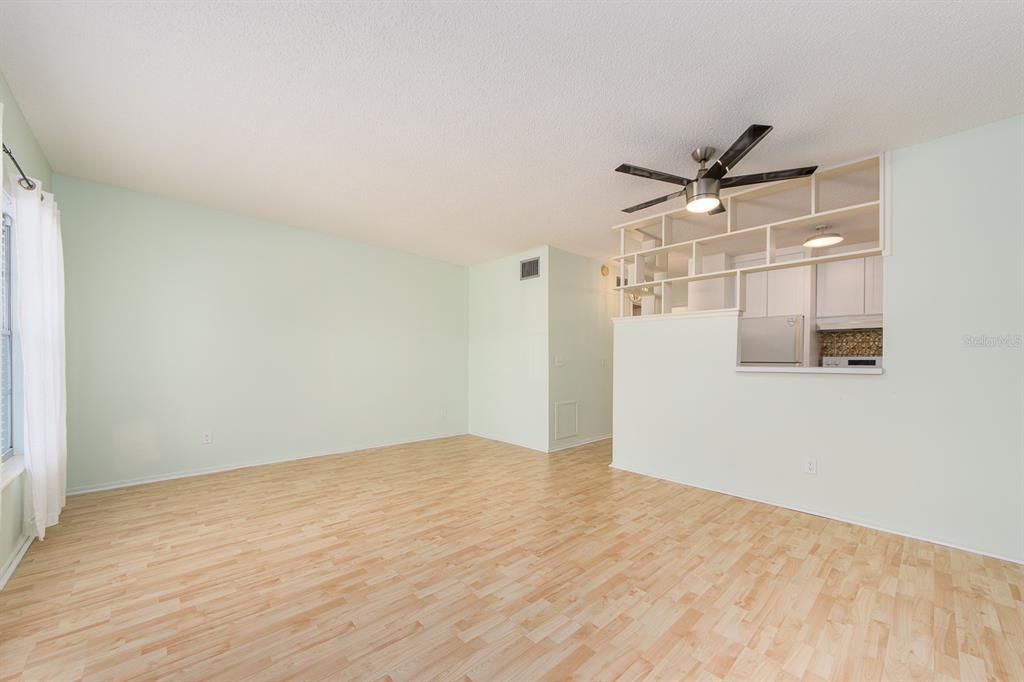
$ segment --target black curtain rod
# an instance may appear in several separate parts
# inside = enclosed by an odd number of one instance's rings
[[[15,166],[21,177],[18,182],[24,189],[31,190],[35,189],[35,183],[25,174],[10,148],[4,143],[2,146],[2,150],[11,160]]]

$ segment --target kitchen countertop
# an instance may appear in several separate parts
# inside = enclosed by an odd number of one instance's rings
[[[884,373],[884,368],[880,367],[804,367],[782,366],[738,366],[735,370],[739,373],[786,373],[809,374],[845,374],[878,375]]]

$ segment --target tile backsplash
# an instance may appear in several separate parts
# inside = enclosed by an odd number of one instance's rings
[[[819,331],[820,353],[821,357],[840,357],[844,356],[859,357],[881,356],[883,348],[883,338],[882,329],[859,329],[855,330],[827,331]]]

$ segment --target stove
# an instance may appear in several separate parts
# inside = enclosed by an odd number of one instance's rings
[[[822,367],[882,367],[882,356],[860,357],[822,357]]]

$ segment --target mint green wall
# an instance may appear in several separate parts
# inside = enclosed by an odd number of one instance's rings
[[[618,311],[617,295],[613,295],[614,275],[602,276],[600,270],[603,263],[554,248],[549,248],[550,273],[549,320],[550,379],[549,383],[550,423],[549,450],[562,449],[612,435],[612,318]],[[557,413],[559,403],[576,403],[576,436],[559,437]],[[564,404],[563,413],[572,407]]]
[[[11,148],[23,169],[29,175],[42,181],[44,188],[52,191],[52,169],[47,159],[26,120],[4,76],[0,72],[0,102],[3,106],[3,117],[2,128],[3,142]],[[4,174],[15,174],[16,170],[11,162],[4,156]]]
[[[549,270],[548,247],[541,247],[469,268],[469,432],[484,437],[511,443],[546,452],[549,444],[548,400],[548,302]],[[541,258],[539,278],[520,281],[520,261],[537,256]]]
[[[601,263],[551,247],[543,246],[469,268],[469,431],[474,434],[547,452],[611,435],[611,426],[611,282],[600,274]],[[565,438],[556,438],[556,404],[565,401],[577,403],[578,435]],[[537,256],[541,257],[540,278],[519,281],[520,261]]]
[[[23,508],[22,489],[24,476],[19,476],[18,480],[13,481],[0,491],[0,575],[4,572],[6,566],[22,543],[24,536],[22,531],[23,517]]]
[[[351,242],[337,237],[273,224],[59,175],[54,178],[62,214],[66,279],[69,448],[69,491],[165,476],[344,451],[466,432],[467,340],[467,273],[464,267]],[[213,432],[213,444],[201,443],[205,431]]]

